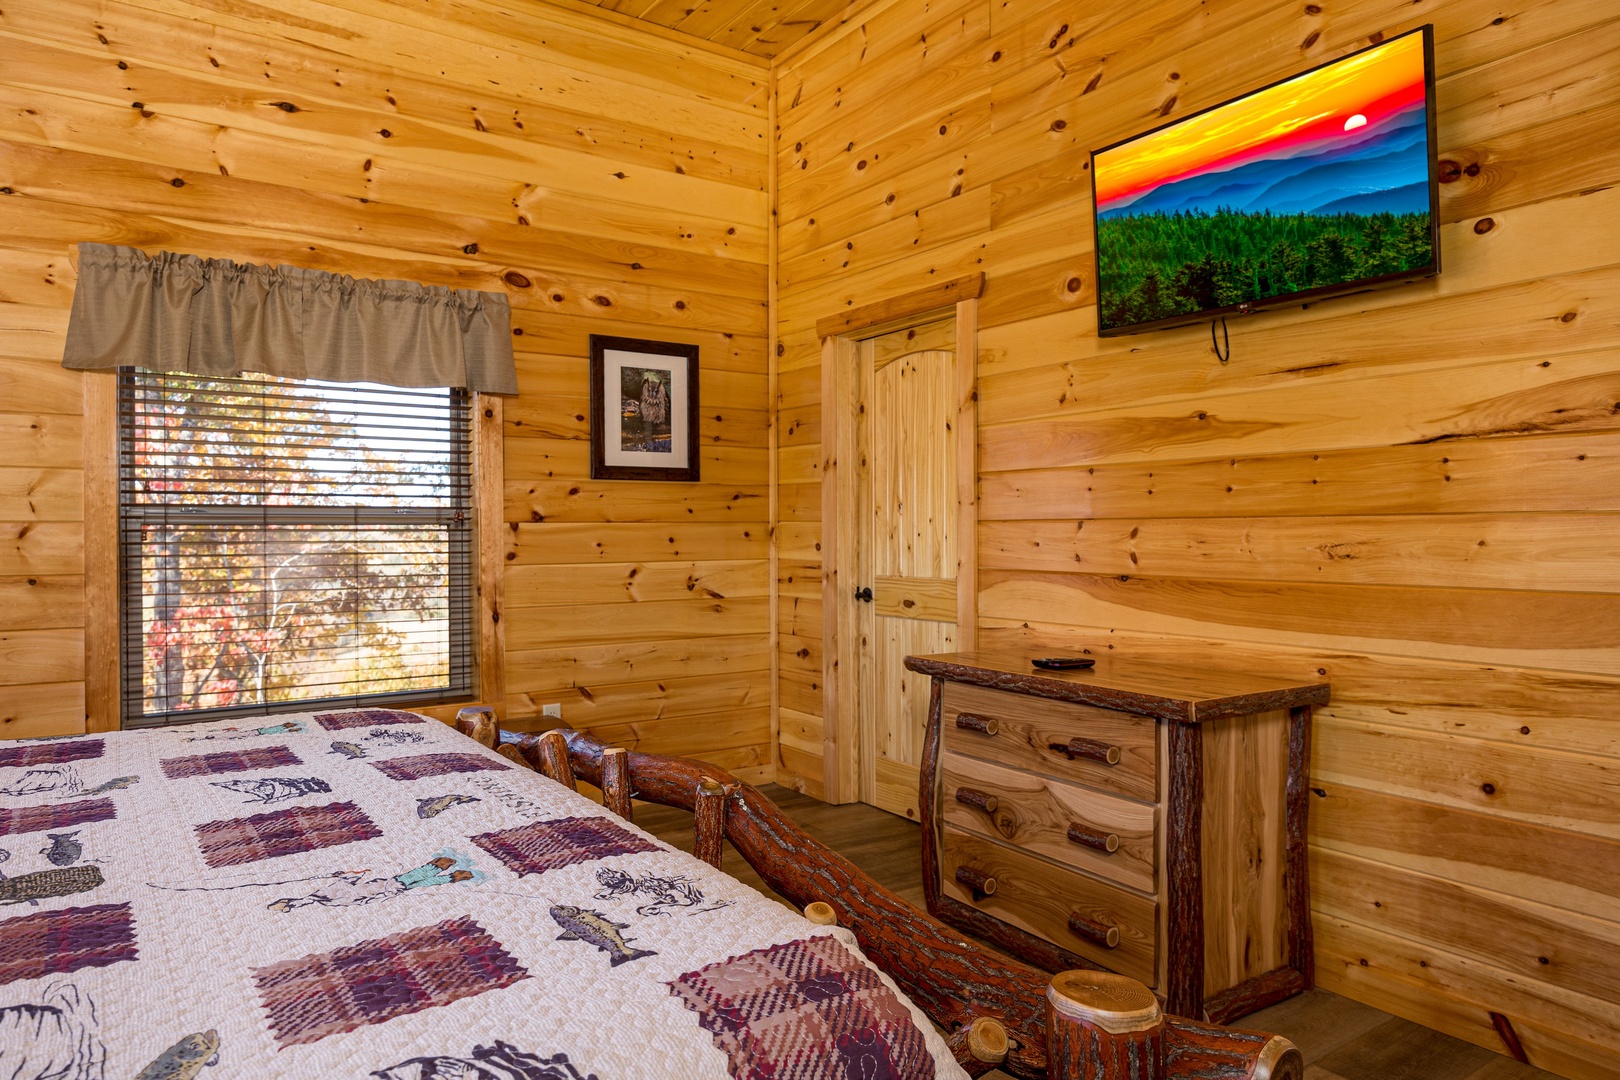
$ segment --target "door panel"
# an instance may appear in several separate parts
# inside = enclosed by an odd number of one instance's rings
[[[876,576],[874,580],[874,608],[879,615],[934,621],[955,622],[957,617],[956,580],[949,578],[912,578]]]
[[[917,776],[929,695],[929,680],[903,669],[905,655],[952,651],[956,637],[956,383],[954,350],[936,347],[954,340],[954,321],[900,331],[861,343],[861,358],[865,435],[859,473],[862,486],[860,552],[861,581],[873,589],[872,603],[860,605],[861,798],[876,806],[915,819],[917,815]]]

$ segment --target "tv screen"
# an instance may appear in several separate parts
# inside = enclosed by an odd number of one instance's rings
[[[1439,271],[1432,26],[1426,26],[1091,154],[1092,158],[1099,333],[1106,336],[1174,325],[1432,275]]]

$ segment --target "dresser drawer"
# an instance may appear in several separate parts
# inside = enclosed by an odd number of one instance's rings
[[[944,894],[1110,969],[1156,987],[1157,903],[1152,899],[947,825],[943,828],[940,867]],[[971,883],[994,879],[979,891]]]
[[[943,744],[948,751],[988,759],[1002,764],[1092,786],[1151,802],[1158,797],[1157,723],[1151,718],[1089,706],[948,682],[942,688]]]
[[[1151,894],[1156,888],[1156,807],[959,754],[945,753],[941,760],[940,816],[947,824],[994,838]]]

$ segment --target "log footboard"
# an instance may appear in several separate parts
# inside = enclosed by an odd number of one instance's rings
[[[807,834],[754,787],[707,763],[608,748],[584,732],[561,728],[540,736],[499,731],[492,745],[510,748],[524,764],[571,786],[575,777],[605,789],[627,812],[629,796],[695,813],[698,851],[717,865],[722,835],[772,889],[801,909],[818,902],[831,908],[831,920],[851,931],[865,952],[945,1032],[958,1059],[973,1077],[997,1067],[1027,1080],[1090,1080],[1101,1077],[1141,1080],[1302,1080],[1304,1068],[1299,1051],[1283,1038],[1159,1014],[1132,1022],[1156,1025],[1151,1043],[1160,1049],[1148,1057],[1121,1050],[1112,1071],[1098,1071],[1091,1062],[1109,1051],[1096,1034],[1110,1025],[1107,1003],[1073,1004],[1056,978],[970,941],[870,879],[852,863]],[[458,720],[457,728],[472,736],[473,721]]]

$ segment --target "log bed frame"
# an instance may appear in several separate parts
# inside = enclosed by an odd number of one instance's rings
[[[864,951],[944,1032],[957,1061],[975,1078],[997,1067],[1023,1080],[1303,1080],[1304,1064],[1299,1050],[1282,1037],[1222,1027],[1162,1013],[1161,1003],[1143,983],[1102,971],[1069,971],[1053,976],[969,941],[872,880],[850,862],[804,832],[758,790],[717,767],[692,760],[643,754],[605,746],[582,731],[561,728],[534,735],[502,731],[492,709],[469,707],[456,716],[455,729],[523,766],[576,790],[576,776],[602,789],[605,808],[630,821],[633,797],[694,813],[695,855],[718,869],[724,840],[729,842],[771,888],[801,909],[812,922],[841,925],[852,932]]]

